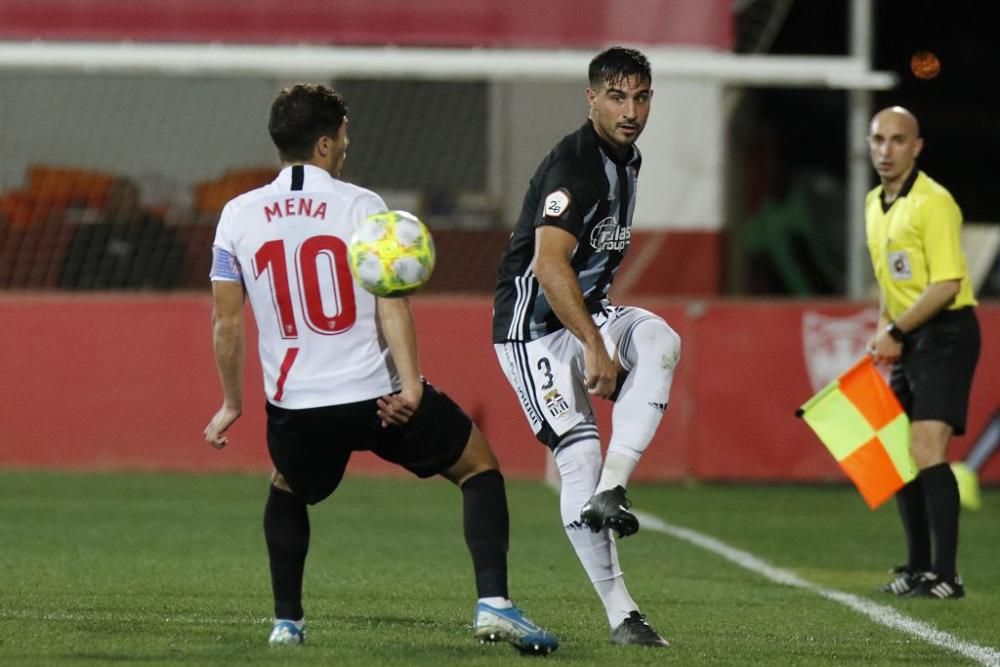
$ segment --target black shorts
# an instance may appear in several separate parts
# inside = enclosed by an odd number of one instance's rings
[[[296,496],[310,504],[317,503],[331,494],[340,483],[351,453],[355,451],[371,451],[384,460],[398,464],[423,479],[444,472],[459,459],[468,441],[472,426],[471,420],[452,399],[426,382],[420,406],[407,424],[383,428],[377,415],[376,399],[347,404],[295,410],[282,408],[267,402],[267,441],[271,459]]]
[[[950,311],[943,311],[915,331],[905,336],[901,358],[892,368],[890,383],[893,390],[911,421],[928,420],[941,421],[952,425],[955,435],[962,435],[965,431],[968,406],[973,375],[980,351],[980,331],[973,307]]]

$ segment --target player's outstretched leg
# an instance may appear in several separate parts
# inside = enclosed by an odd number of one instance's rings
[[[628,511],[631,505],[626,495],[626,488],[632,473],[652,439],[668,404],[674,372],[680,357],[680,338],[662,318],[639,308],[630,308],[609,326],[617,344],[617,360],[625,376],[617,395],[612,413],[612,434],[595,493],[584,506],[580,519],[593,530],[614,529],[620,538],[633,534],[640,528],[635,514]]]
[[[509,518],[504,480],[488,442],[479,430],[473,427],[467,444],[458,462],[444,473],[445,477],[459,485],[463,495],[464,534],[473,563],[478,599],[473,622],[474,636],[484,642],[506,641],[524,654],[547,655],[560,646],[556,637],[533,622],[511,602],[508,592],[507,567],[507,553],[509,541]]]

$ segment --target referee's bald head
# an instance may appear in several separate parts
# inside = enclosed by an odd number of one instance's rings
[[[868,140],[871,161],[884,186],[894,187],[898,184],[902,184],[914,168],[916,161],[923,149],[923,140],[920,136],[920,127],[915,115],[901,106],[893,106],[881,110],[872,118],[869,129]]]
[[[872,120],[870,127],[873,128],[884,122],[891,121],[895,121],[909,133],[914,137],[920,137],[920,129],[919,122],[914,114],[904,107],[898,105],[885,108],[876,113]]]

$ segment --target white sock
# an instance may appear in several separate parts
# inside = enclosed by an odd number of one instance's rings
[[[504,609],[511,608],[513,605],[510,599],[497,596],[495,597],[478,598],[478,602],[483,603],[495,609]]]
[[[609,530],[594,533],[580,522],[580,510],[594,493],[598,475],[601,467],[601,452],[596,426],[590,424],[574,428],[562,441],[572,443],[557,451],[555,458],[561,480],[560,507],[565,532],[604,606],[611,628],[616,627],[636,606],[628,592],[620,566],[616,547]]]
[[[594,583],[595,588],[604,603],[609,626],[613,629],[622,623],[632,611],[638,611],[638,607],[626,588],[622,574],[610,580]]]
[[[627,487],[631,474],[639,460],[625,453],[612,451],[609,447],[596,491],[601,492],[618,486]]]
[[[659,318],[650,318],[638,322],[619,344],[622,366],[628,373],[612,412],[612,434],[597,491],[601,492],[619,486],[626,487],[633,471],[656,432],[668,402],[675,368],[680,356],[680,337]]]

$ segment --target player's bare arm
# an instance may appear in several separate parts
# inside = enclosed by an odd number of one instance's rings
[[[420,376],[414,323],[408,297],[384,298],[379,297],[377,301],[377,310],[382,332],[399,375],[402,387],[400,393],[384,396],[378,400],[378,415],[382,421],[383,426],[403,424],[407,422],[419,406],[423,392],[422,380]]]
[[[240,281],[213,281],[213,313],[212,317],[214,354],[223,389],[223,403],[204,431],[206,439],[213,447],[222,448],[229,442],[224,433],[240,417],[242,410],[242,382],[244,347],[244,288]]]
[[[535,253],[532,268],[554,312],[564,326],[583,343],[585,351],[586,383],[589,392],[606,398],[614,392],[617,380],[617,370],[605,347],[603,340],[586,307],[577,276],[570,264],[570,258],[577,242],[576,238],[564,229],[544,224],[535,230]]]

